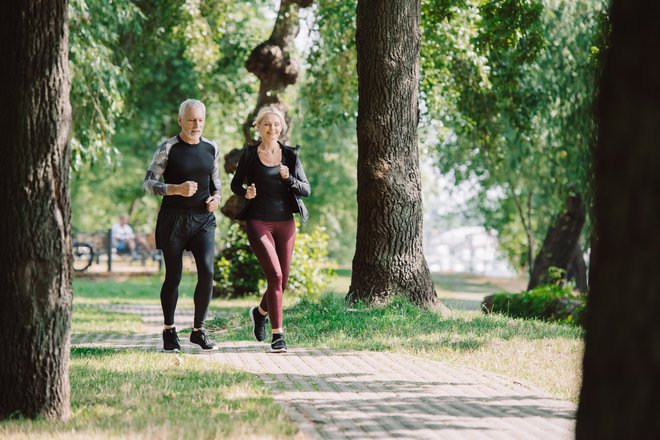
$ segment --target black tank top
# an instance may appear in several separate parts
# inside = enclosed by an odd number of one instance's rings
[[[257,192],[257,196],[251,201],[246,214],[246,218],[251,220],[272,221],[285,221],[293,218],[291,207],[289,206],[290,200],[289,188],[286,183],[281,177],[279,173],[279,165],[273,166],[265,166],[258,157],[254,162],[254,169],[252,174]],[[282,164],[287,165],[282,157]]]

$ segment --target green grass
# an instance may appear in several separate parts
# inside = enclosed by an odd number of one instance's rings
[[[101,308],[105,305],[118,304],[143,304],[160,305],[160,291],[163,280],[162,276],[152,276],[148,277],[133,277],[125,279],[87,278],[74,279],[73,287],[74,293],[74,305],[72,325],[72,333],[84,333],[107,334],[121,333],[132,334],[141,333],[146,330],[139,315],[109,311]],[[248,297],[234,300],[213,299],[210,308],[211,314],[220,315],[231,313],[244,313],[244,310],[258,301],[256,297]],[[195,274],[184,273],[179,290],[179,297],[177,308],[194,308],[193,297],[196,280]],[[177,323],[177,329],[185,332],[186,326],[191,326],[192,322]]]
[[[0,423],[0,438],[121,438],[144,439],[221,438],[294,438],[297,429],[285,416],[258,379],[252,375],[233,370],[216,363],[202,360],[195,356],[85,348],[71,351],[71,402],[72,416],[69,421],[57,423],[43,420],[13,420]]]
[[[0,422],[0,438],[24,439],[180,439],[184,438],[225,439],[246,438],[287,439],[296,438],[297,428],[285,415],[258,377],[195,356],[97,348],[72,348],[70,366],[71,400],[72,417],[66,422],[55,422],[44,420],[13,420]],[[101,310],[100,305],[126,303],[159,304],[161,277],[131,278],[127,281],[76,279],[74,283],[74,305],[72,319],[72,331],[77,334],[98,333],[132,333],[145,331],[138,315]],[[191,307],[195,278],[189,274],[184,276],[180,292],[182,303]],[[219,301],[214,306],[224,305],[223,309],[236,314],[255,298],[231,302]]]
[[[582,333],[579,327],[506,317],[499,315],[483,315],[480,311],[454,310],[450,318],[441,319],[434,312],[421,310],[405,302],[395,301],[387,306],[375,308],[359,307],[347,308],[343,301],[343,289],[338,289],[315,302],[305,301],[298,303],[292,298],[285,296],[285,323],[288,343],[292,346],[323,347],[338,349],[396,351],[486,370],[536,385],[557,397],[577,401],[581,377]],[[92,306],[110,303],[158,303],[162,277],[132,278],[122,282],[107,280],[75,280],[74,331],[103,333],[125,328],[125,332],[139,331],[137,316],[99,311]],[[504,290],[511,281],[483,278],[470,275],[433,275],[440,298],[445,303],[473,308],[485,294]],[[217,339],[252,340],[246,313],[247,308],[259,302],[256,297],[234,300],[212,300],[211,308],[219,312],[219,318],[207,324]],[[191,307],[195,278],[189,274],[184,276],[180,290],[179,307]],[[351,276],[349,272],[339,274],[330,289],[348,285]],[[181,330],[189,323],[182,323]]]
[[[420,309],[400,297],[381,307],[347,307],[342,299],[336,295],[328,294],[315,301],[302,301],[284,310],[287,341],[291,346],[320,347],[355,350],[395,351],[482,369],[527,382],[546,390],[556,397],[577,401],[580,379],[580,364],[582,352],[582,330],[575,326],[555,324],[532,320],[514,319],[499,315],[486,315],[472,311],[454,311],[452,317],[441,318],[435,312]],[[222,337],[238,340],[252,339],[249,325],[242,312],[211,322],[208,327],[214,332],[222,331]]]
[[[480,310],[484,296],[498,292],[518,292],[524,289],[527,284],[526,280],[494,277],[486,277],[470,274],[433,274],[432,276],[437,294],[440,300],[449,307],[464,310]],[[339,297],[345,296],[349,289],[351,278],[351,269],[335,269],[335,276],[331,280],[326,293],[332,292]]]
[[[162,275],[146,277],[136,277],[112,279],[76,278],[73,283],[74,296],[76,304],[130,304],[134,303],[147,304],[160,304],[160,288],[164,279]],[[195,285],[195,277],[191,274],[184,274],[179,290],[180,298],[185,301],[192,298]]]
[[[131,334],[141,333],[143,330],[143,325],[141,317],[136,314],[121,313],[106,311],[88,304],[74,304],[72,326],[72,333],[77,334],[114,334],[118,333]]]

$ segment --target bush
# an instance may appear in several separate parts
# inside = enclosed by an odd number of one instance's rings
[[[582,325],[585,308],[585,296],[573,290],[572,285],[547,284],[528,291],[524,291],[520,293],[495,293],[492,298],[492,312],[501,313],[513,317],[530,318]]]
[[[329,237],[324,228],[315,228],[311,233],[299,233],[297,234],[291,266],[290,275],[286,292],[300,298],[314,298],[320,296],[324,291],[330,279],[333,275],[328,258],[328,247]]]
[[[246,234],[237,223],[233,223],[230,227],[225,246],[217,255],[215,259],[214,282],[214,297],[236,298],[259,293],[260,289],[260,282],[263,272],[249,245]]]
[[[265,289],[265,281],[263,272],[256,258],[249,245],[246,234],[235,222],[230,227],[225,246],[216,256],[214,278],[216,283],[213,296],[220,297],[233,298],[259,294]],[[329,236],[324,230],[319,228],[309,233],[297,233],[286,294],[308,298],[315,297],[321,294],[332,273],[328,268],[328,244]]]

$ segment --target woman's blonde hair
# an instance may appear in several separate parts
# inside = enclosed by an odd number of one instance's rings
[[[268,105],[261,108],[258,112],[254,120],[253,125],[254,127],[258,127],[261,122],[265,116],[269,114],[273,114],[279,117],[281,121],[282,127],[282,132],[280,133],[285,133],[288,127],[283,113],[281,110],[276,107],[271,105]]]

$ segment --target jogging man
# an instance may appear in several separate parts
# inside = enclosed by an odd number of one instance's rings
[[[156,225],[156,247],[162,250],[166,271],[160,295],[164,317],[163,348],[166,352],[180,351],[180,345],[175,326],[174,318],[182,272],[182,257],[184,250],[192,251],[197,267],[197,283],[194,293],[195,310],[193,328],[189,341],[198,345],[204,350],[215,350],[219,347],[207,337],[204,325],[212,293],[214,253],[214,242],[216,223],[214,212],[218,209],[221,189],[217,164],[219,150],[214,142],[202,137],[205,120],[205,105],[198,100],[188,99],[180,104],[178,120],[181,130],[178,135],[167,140],[157,149],[147,170],[143,185],[144,190],[163,197]]]

